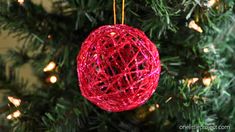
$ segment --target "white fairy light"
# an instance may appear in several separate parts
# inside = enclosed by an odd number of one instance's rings
[[[149,112],[152,112],[156,110],[156,107],[153,105],[149,107]]]
[[[190,85],[194,84],[195,83],[200,79],[198,78],[192,78],[188,80],[187,81],[187,86],[190,87]]]
[[[202,28],[198,25],[196,24],[194,20],[190,21],[190,22],[188,26],[190,29],[193,29],[201,33],[203,32]]]
[[[21,100],[19,99],[13,98],[15,97],[8,96],[8,100],[17,107],[20,106],[21,102]]]
[[[49,79],[50,82],[52,83],[56,83],[57,81],[57,77],[55,76],[51,76]]]
[[[208,53],[209,51],[209,49],[208,48],[204,48],[203,51],[204,53]]]
[[[19,110],[16,111],[6,117],[8,120],[12,120],[11,119],[20,117],[21,113]]]
[[[206,4],[205,2],[205,6],[210,7],[211,7],[219,0],[209,0]]]
[[[21,6],[24,2],[24,0],[18,0],[18,2]]]
[[[56,67],[56,63],[52,61],[53,62],[51,62],[42,70],[45,72],[51,71]]]

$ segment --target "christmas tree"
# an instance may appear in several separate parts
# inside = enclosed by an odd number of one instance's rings
[[[52,0],[50,10],[32,0],[0,0],[0,31],[7,31],[16,37],[22,45],[16,49],[11,49],[5,54],[1,54],[0,61],[0,92],[2,96],[0,100],[0,131],[29,132],[33,131],[38,132],[45,131],[60,132],[93,131],[107,132],[118,131],[131,131],[135,132],[150,131],[235,131],[235,57],[234,53],[235,47],[235,0],[125,0],[108,1],[94,0]],[[125,24],[143,31],[156,46],[159,52],[161,67],[160,79],[156,90],[148,101],[139,107],[131,110],[119,112],[112,112],[101,109],[83,97],[79,88],[76,57],[81,49],[82,44],[92,31],[103,25],[114,25],[113,18],[117,18],[116,22],[120,25],[125,17]],[[27,85],[31,80],[23,80],[18,74],[17,70],[26,64],[31,64],[35,76],[39,78],[37,85]],[[122,14],[124,4],[125,10]],[[115,8],[116,13],[112,13]]]

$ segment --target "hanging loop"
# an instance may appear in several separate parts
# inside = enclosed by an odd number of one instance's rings
[[[125,16],[125,0],[122,0],[122,24],[124,24]]]
[[[113,12],[114,20],[114,24],[116,24],[116,0],[113,0]]]
[[[122,0],[122,18],[121,23],[124,24],[125,18],[125,0]],[[117,21],[116,18],[117,14],[116,16],[116,0],[113,0],[113,15],[114,19],[114,23],[115,25]]]

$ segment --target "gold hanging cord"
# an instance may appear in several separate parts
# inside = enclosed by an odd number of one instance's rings
[[[122,17],[121,24],[124,24],[125,18],[125,0],[122,0]],[[117,14],[116,16],[116,0],[113,0],[113,11],[114,19],[114,23],[115,25],[117,21],[116,18]]]

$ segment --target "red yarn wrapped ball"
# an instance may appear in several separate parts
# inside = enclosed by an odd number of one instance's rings
[[[82,45],[80,52],[77,57],[77,69],[80,87],[82,95],[90,101],[98,106],[102,109],[113,112],[118,112],[133,109],[145,103],[151,96],[154,92],[158,84],[160,73],[160,63],[158,51],[156,47],[147,37],[143,32],[135,28],[125,25],[118,24],[116,25],[108,25],[100,27],[91,33]]]

